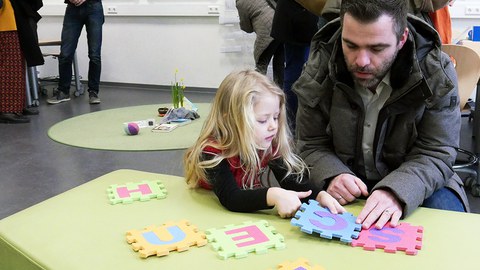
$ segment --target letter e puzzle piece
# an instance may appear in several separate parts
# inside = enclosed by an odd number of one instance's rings
[[[354,247],[360,246],[365,250],[373,251],[377,248],[389,253],[396,253],[397,250],[404,251],[408,255],[416,255],[422,246],[423,230],[423,226],[412,226],[408,223],[402,223],[396,227],[391,227],[388,222],[381,231],[372,226],[369,230],[364,230],[360,233],[359,238],[351,243]]]
[[[210,229],[206,231],[208,241],[211,242],[214,249],[223,260],[229,257],[242,258],[247,256],[249,252],[254,252],[258,254],[266,253],[269,248],[281,249],[285,248],[284,237],[280,234],[277,233],[274,227],[269,225],[267,221],[263,220],[253,222],[245,222],[240,225],[227,225],[223,228],[219,229]]]
[[[154,198],[161,199],[165,198],[167,195],[167,191],[164,185],[159,181],[151,181],[145,180],[140,182],[134,183],[129,183],[121,185],[111,185],[107,190],[108,197],[111,204],[123,203],[124,204],[132,203],[134,201],[147,201]]]
[[[359,232],[361,229],[361,224],[355,223],[356,217],[349,213],[333,214],[326,208],[321,207],[316,200],[309,200],[308,204],[303,203],[299,211],[296,212],[295,217],[291,219],[291,225],[301,227],[301,231],[310,234],[314,232],[319,233],[322,238],[332,239],[334,237],[339,238],[341,242],[350,243],[353,238],[358,238]]]
[[[278,270],[326,270],[322,267],[317,265],[313,266],[311,266],[307,259],[302,258],[300,258],[293,262],[287,261],[280,264],[279,265]]]
[[[126,238],[128,243],[131,244],[133,250],[139,252],[141,258],[146,258],[153,255],[160,256],[168,255],[170,251],[176,250],[180,252],[188,250],[190,246],[198,245],[198,247],[206,245],[208,242],[204,233],[197,230],[196,226],[190,225],[189,221],[184,220],[177,222],[168,222],[159,227],[151,226],[146,227],[144,230],[131,230],[126,233]]]

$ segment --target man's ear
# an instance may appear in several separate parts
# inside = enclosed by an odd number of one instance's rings
[[[398,46],[399,51],[403,46],[407,40],[408,39],[409,31],[408,27],[406,27],[401,37],[400,38]]]

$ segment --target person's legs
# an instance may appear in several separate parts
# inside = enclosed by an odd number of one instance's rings
[[[21,49],[17,31],[5,31],[0,33],[0,123],[28,123],[29,119],[21,114],[25,105],[26,97],[26,86],[25,61]]]
[[[100,79],[101,73],[101,57],[102,35],[102,28],[104,21],[103,7],[101,1],[94,1],[90,2],[87,2],[89,10],[89,14],[86,22],[86,26],[88,45],[89,68],[88,73],[88,91],[91,97],[93,95],[97,97],[99,90]]]
[[[300,45],[285,43],[285,64],[284,83],[284,87],[283,89],[286,95],[287,101],[287,112],[289,123],[293,131],[295,128],[295,123],[296,113],[298,105],[297,102],[297,98],[295,94],[292,90],[292,85],[296,82],[300,75],[304,64],[307,61],[309,52],[309,45]]]
[[[445,187],[438,190],[433,193],[430,197],[426,199],[422,205],[424,207],[438,209],[455,211],[462,212],[466,212],[463,204],[457,195],[450,189]]]
[[[59,65],[59,79],[58,90],[68,97],[69,93],[72,77],[72,63],[84,22],[84,16],[83,5],[76,8],[73,4],[69,4],[66,9],[61,36],[61,51],[58,59]]]

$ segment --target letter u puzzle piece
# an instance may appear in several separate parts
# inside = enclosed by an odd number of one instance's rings
[[[210,229],[206,231],[208,241],[212,243],[214,250],[217,251],[220,258],[225,259],[229,257],[242,258],[247,256],[249,252],[254,252],[258,254],[266,253],[269,248],[281,249],[285,248],[284,237],[280,234],[277,233],[274,227],[269,225],[267,221],[263,220],[252,222],[248,221],[240,225],[227,225],[223,228],[219,229]]]
[[[422,246],[423,230],[423,226],[412,226],[408,223],[402,223],[396,227],[391,227],[388,222],[381,231],[372,226],[369,230],[364,230],[360,233],[359,238],[351,243],[354,247],[360,246],[365,250],[373,251],[377,248],[382,249],[386,252],[391,253],[396,253],[397,250],[404,251],[408,255],[416,255]]]
[[[179,252],[188,250],[190,246],[198,245],[198,247],[206,245],[208,242],[204,233],[197,230],[196,226],[191,225],[187,220],[176,222],[168,222],[159,227],[151,226],[146,227],[144,230],[131,230],[126,233],[127,242],[132,245],[132,249],[139,252],[141,258],[146,258],[153,255],[160,256],[168,255],[170,251],[178,250]]]
[[[134,183],[129,183],[121,185],[117,185],[115,184],[110,186],[107,191],[109,199],[111,204],[123,203],[124,204],[132,203],[134,201],[147,201],[154,198],[161,199],[165,198],[167,195],[167,191],[164,185],[159,181],[151,181],[145,180],[140,182]]]
[[[301,227],[301,231],[310,234],[314,232],[319,233],[322,238],[332,239],[334,237],[338,238],[343,242],[348,243],[352,242],[352,238],[358,238],[359,232],[361,229],[361,224],[355,224],[356,217],[349,213],[333,214],[327,209],[320,206],[316,200],[309,200],[308,204],[303,203],[299,210],[291,220],[291,224],[295,226]]]
[[[324,270],[324,268],[320,266],[317,265],[311,266],[307,259],[302,258],[300,258],[293,262],[287,261],[280,264],[279,265],[278,270]]]

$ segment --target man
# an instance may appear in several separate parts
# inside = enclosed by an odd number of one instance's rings
[[[58,90],[52,98],[47,99],[47,104],[56,104],[70,100],[70,88],[72,76],[72,63],[82,29],[85,24],[87,33],[89,65],[88,74],[88,82],[89,104],[99,104],[100,100],[98,96],[101,71],[101,58],[102,30],[104,19],[103,8],[101,0],[64,0],[67,4],[63,24],[61,39],[61,49],[59,59],[59,79]]]
[[[460,115],[456,73],[450,59],[440,51],[441,42],[434,29],[418,18],[407,14],[406,0],[343,0],[339,18],[329,23],[314,36],[309,60],[294,88],[299,100],[299,109],[297,113],[297,132],[300,154],[311,168],[311,179],[323,187],[343,205],[353,202],[357,198],[368,196],[364,207],[358,216],[357,222],[368,229],[372,224],[381,229],[388,221],[393,226],[398,225],[399,219],[408,215],[419,206],[461,211],[470,211],[461,179],[455,173],[452,168],[456,155],[455,147],[459,145]]]

